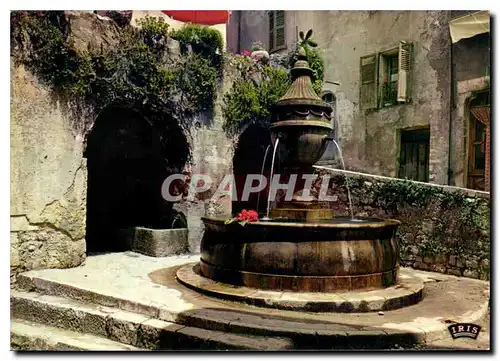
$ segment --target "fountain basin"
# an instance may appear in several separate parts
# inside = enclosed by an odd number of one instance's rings
[[[327,292],[380,289],[396,284],[399,268],[399,249],[394,235],[400,222],[395,220],[384,220],[373,218],[361,218],[355,223],[347,217],[337,217],[331,220],[310,222],[297,221],[285,219],[247,223],[244,227],[236,223],[225,225],[225,220],[230,217],[204,217],[205,230],[201,245],[200,272],[202,276],[218,281],[235,285],[268,290],[303,292]]]

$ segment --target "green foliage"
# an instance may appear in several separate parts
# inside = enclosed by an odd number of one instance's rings
[[[236,80],[230,92],[225,96],[224,101],[225,106],[224,111],[226,120],[225,131],[231,134],[237,134],[246,124],[259,122],[264,125],[270,121],[269,107],[280,99],[291,85],[291,80],[287,71],[280,67],[284,64],[286,69],[291,69],[298,59],[299,47],[304,48],[309,64],[313,72],[313,87],[317,94],[321,94],[324,71],[324,62],[317,49],[317,45],[311,38],[313,30],[309,30],[305,36],[301,31],[301,40],[282,62],[281,60],[273,66],[261,66],[258,62],[254,64],[248,57],[235,57],[239,60],[235,66],[243,72],[241,79]],[[260,43],[254,43],[251,50],[256,50],[262,48]]]
[[[166,62],[166,56],[169,27],[161,18],[146,17],[138,21],[139,29],[129,26],[121,27],[117,46],[85,51],[75,49],[67,34],[64,12],[23,12],[11,12],[11,43],[13,50],[12,54],[17,62],[23,64],[43,82],[49,85],[57,94],[67,97],[78,97],[93,107],[96,113],[108,104],[118,99],[153,104],[162,104],[176,111],[180,117],[187,118],[197,112],[212,109],[216,92],[218,68],[213,66],[214,58],[213,54],[220,50],[223,43],[219,32],[213,30],[201,29],[195,32],[196,26],[187,26],[193,37],[210,47],[209,51],[191,55],[175,62]],[[181,93],[181,101],[173,95]],[[185,36],[187,32],[178,31]]]
[[[243,77],[235,82],[230,92],[227,93],[224,98],[224,113],[226,121],[223,129],[230,134],[235,134],[243,128],[246,124],[258,122],[264,124],[268,124],[270,116],[269,107],[276,102],[284,95],[291,83],[289,75],[286,71],[268,66],[263,66],[262,70],[258,69],[260,79],[256,81],[251,79],[251,77]]]
[[[180,42],[184,52],[187,50],[187,44],[191,45],[193,52],[194,52],[210,60],[212,65],[220,67],[221,65],[221,56],[223,52],[224,42],[223,38],[220,32],[210,27],[197,24],[192,24],[190,23],[183,26],[181,29],[172,31],[170,36],[174,39]]]
[[[137,24],[141,27],[140,33],[142,40],[149,48],[154,50],[157,52],[163,52],[165,49],[169,32],[169,25],[165,22],[163,18],[159,18],[147,16],[146,17],[136,20]]]
[[[291,69],[294,65],[297,60],[298,60],[299,50],[302,46],[305,52],[309,66],[313,71],[313,87],[317,94],[320,95],[322,91],[322,88],[324,76],[324,60],[320,54],[319,50],[317,48],[317,43],[311,39],[312,34],[312,30],[309,30],[305,36],[303,32],[300,32],[300,40],[295,46],[292,52],[288,56],[287,66]]]
[[[49,16],[41,12],[11,12],[11,40],[17,48],[16,56],[24,53],[29,48],[30,56],[21,56],[17,59],[22,62],[43,81],[52,85],[57,90],[65,91],[70,94],[81,94],[88,90],[89,84],[95,76],[92,67],[92,59],[89,53],[79,54],[69,46],[64,32],[57,26],[58,12]],[[25,38],[29,39],[29,45],[26,42]]]
[[[183,66],[177,70],[178,87],[181,91],[183,95],[190,103],[195,112],[208,110],[212,110],[217,86],[217,70],[213,67],[211,65],[210,61],[197,54],[193,54],[185,59]]]
[[[265,50],[263,43],[259,41],[255,42],[253,42],[251,48],[252,51],[256,51]]]

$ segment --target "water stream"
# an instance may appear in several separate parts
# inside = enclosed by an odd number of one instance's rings
[[[271,190],[272,180],[274,169],[275,159],[276,153],[279,143],[279,137],[277,137],[276,140],[274,147],[272,160],[270,176],[269,181],[269,190],[267,202],[266,216],[265,219],[271,219],[269,218],[270,210],[270,200]]]
[[[349,206],[351,218],[351,220],[355,220],[353,211],[352,202],[349,184],[347,177],[344,172],[344,177],[348,195]],[[336,146],[337,149],[341,160],[342,166],[344,171],[346,170],[344,161],[341,149],[337,142],[333,139],[331,139]]]
[[[271,145],[272,144],[269,144],[266,149],[265,152],[263,159],[260,175],[263,176],[264,172],[265,165],[269,149],[270,149]],[[259,210],[260,198],[261,192],[259,192],[257,199],[257,203],[256,207],[257,213]]]

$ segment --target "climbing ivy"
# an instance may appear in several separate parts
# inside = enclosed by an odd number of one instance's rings
[[[185,54],[188,50],[188,45],[191,46],[192,51],[202,56],[210,61],[212,65],[221,69],[222,65],[222,60],[221,62],[224,46],[224,41],[220,32],[210,27],[190,23],[177,30],[173,30],[170,35],[173,39],[178,40],[181,44],[181,49]]]
[[[230,134],[236,134],[246,125],[253,123],[268,124],[270,119],[269,107],[280,99],[285,93],[291,84],[289,73],[285,70],[274,68],[270,66],[261,66],[255,64],[252,71],[235,81],[231,90],[224,96],[224,106],[223,110],[226,121],[224,125],[224,130]]]
[[[273,54],[272,58],[264,62],[251,59],[248,55],[237,56],[233,59],[235,68],[240,69],[240,75],[234,83],[232,88],[224,98],[224,113],[226,121],[223,129],[230,134],[235,134],[242,130],[248,123],[259,123],[266,126],[270,119],[269,107],[280,99],[291,85],[290,70],[298,59],[298,53],[300,46],[304,48],[310,66],[313,71],[313,87],[317,94],[321,93],[322,89],[324,69],[324,61],[316,47],[316,42],[311,39],[312,29],[305,36],[301,31],[301,40],[286,55],[277,57]],[[255,43],[252,50],[263,50],[262,43]]]
[[[218,31],[199,26],[188,26],[178,31],[169,33],[169,26],[160,18],[146,17],[138,21],[139,28],[128,25],[120,28],[116,45],[94,50],[83,50],[75,48],[68,33],[68,27],[65,13],[61,11],[33,12],[11,12],[11,52],[16,62],[24,65],[44,83],[50,86],[54,92],[63,97],[82,100],[97,113],[108,104],[118,99],[165,106],[175,112],[178,119],[187,120],[198,112],[212,109],[217,87],[217,75],[220,69],[216,54],[220,53],[222,48],[222,37]],[[202,47],[193,47],[194,54],[189,53],[175,61],[168,57],[168,46],[169,37],[181,39],[181,43],[202,44]]]

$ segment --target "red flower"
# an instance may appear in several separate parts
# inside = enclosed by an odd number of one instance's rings
[[[230,224],[234,222],[238,222],[240,225],[244,225],[248,222],[257,222],[258,220],[258,214],[256,211],[252,210],[242,210],[236,217],[226,220],[225,224]]]
[[[248,50],[243,50],[241,53],[241,55],[246,56],[250,56],[251,54],[252,53]]]
[[[252,210],[243,210],[236,218],[236,220],[240,222],[243,221],[250,222],[254,222],[258,221],[258,214],[256,211]]]

